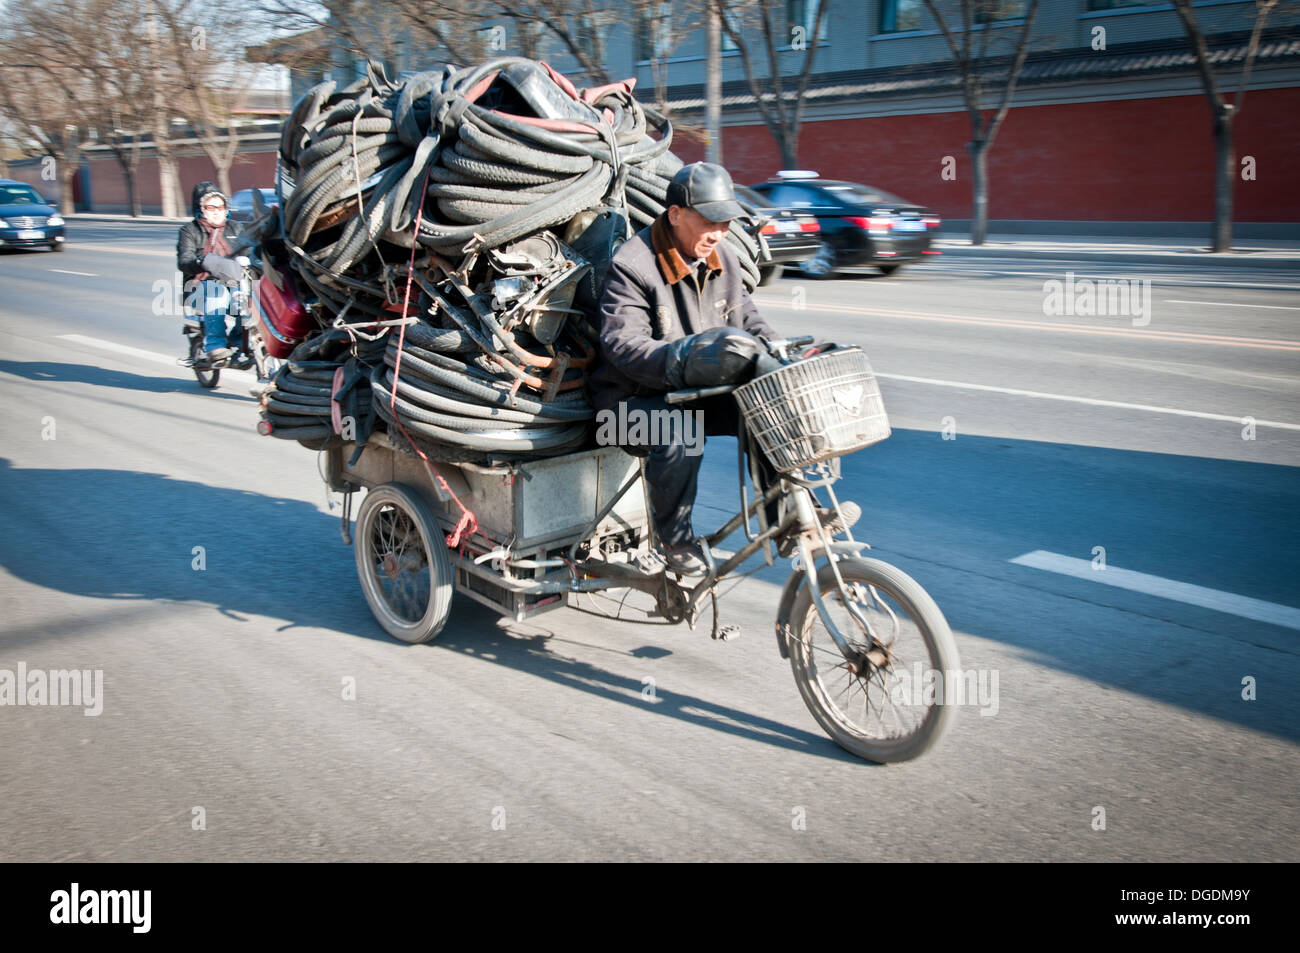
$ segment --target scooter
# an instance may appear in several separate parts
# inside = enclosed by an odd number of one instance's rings
[[[222,369],[247,370],[255,367],[260,385],[252,390],[257,394],[278,370],[282,362],[268,353],[262,338],[258,318],[258,308],[254,287],[258,275],[255,264],[251,262],[244,269],[239,285],[231,289],[231,303],[226,316],[227,335],[233,328],[233,322],[241,321],[243,329],[242,345],[235,354],[213,360],[201,357],[204,347],[205,334],[202,315],[187,296],[185,302],[182,332],[189,341],[188,358],[177,359],[180,365],[192,369],[201,387],[209,390],[217,386]]]

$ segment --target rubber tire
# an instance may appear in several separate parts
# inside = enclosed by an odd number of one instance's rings
[[[887,264],[877,265],[878,270],[886,277],[893,275],[896,272],[903,266],[900,262],[896,264]]]
[[[837,256],[836,250],[829,240],[823,239],[819,245],[819,249],[814,258],[804,262],[801,267],[804,275],[809,278],[816,280],[826,280],[835,277]],[[820,259],[826,259],[825,272],[809,270],[809,266]]]
[[[211,389],[217,386],[220,376],[220,368],[214,368],[203,370],[196,366],[193,370],[200,386],[206,389]],[[190,338],[190,352],[189,357],[191,361],[196,361],[201,349],[200,339],[197,335]]]
[[[833,705],[828,708],[810,677],[807,666],[808,645],[800,636],[811,621],[821,622],[806,582],[799,590],[793,603],[790,618],[790,661],[799,692],[810,712],[829,737],[845,750],[866,760],[879,763],[899,762],[916,758],[938,743],[951,721],[954,707],[948,698],[943,704],[933,705],[917,730],[898,739],[879,739],[852,732],[835,718]],[[846,583],[861,583],[877,587],[907,613],[920,630],[930,654],[928,667],[946,673],[960,668],[959,655],[948,624],[937,604],[917,582],[901,570],[879,560],[867,558],[841,559],[837,565]],[[826,564],[818,573],[819,588],[824,598],[838,590],[831,567]]]
[[[61,252],[65,250],[66,246],[66,242],[54,242],[50,247],[52,252]]]
[[[763,266],[759,268],[759,286],[767,286],[773,283],[780,275],[782,271],[782,266],[778,265]]]
[[[357,514],[353,536],[357,571],[363,593],[376,620],[396,640],[410,644],[427,643],[438,635],[448,619],[454,590],[452,568],[443,533],[429,507],[416,491],[402,484],[390,483],[370,489],[363,500]],[[383,505],[390,505],[402,511],[414,524],[421,538],[426,564],[421,572],[430,572],[430,591],[428,605],[422,618],[415,622],[407,622],[392,611],[379,588],[371,570],[377,557],[372,547],[372,532],[376,516]]]

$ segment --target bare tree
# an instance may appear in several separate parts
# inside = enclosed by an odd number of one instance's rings
[[[69,30],[86,21],[88,0],[10,0],[0,27],[0,110],[27,153],[48,156],[54,161],[52,171],[60,185],[60,209],[65,215],[74,212],[73,181],[79,162],[80,145],[97,118],[90,96],[94,91],[92,78],[80,64],[66,65],[69,49],[76,49],[80,38]]]
[[[637,40],[637,58],[649,60],[654,101],[657,110],[666,114],[669,110],[668,97],[668,61],[686,38],[699,32],[708,0],[632,0],[629,6],[634,18]]]
[[[1254,22],[1247,50],[1243,60],[1240,81],[1234,101],[1229,103],[1221,91],[1213,69],[1206,40],[1188,0],[1173,0],[1175,8],[1183,23],[1212,113],[1215,150],[1214,220],[1211,238],[1211,252],[1231,251],[1233,222],[1233,191],[1237,173],[1234,139],[1234,124],[1243,107],[1247,83],[1259,48],[1261,33],[1270,14],[1277,5],[1277,0],[1255,0]]]
[[[982,245],[987,238],[988,204],[987,157],[1012,100],[1020,73],[1028,53],[1028,41],[1038,6],[1038,0],[956,0],[943,6],[957,6],[960,19],[959,35],[940,9],[940,0],[925,0],[925,4],[948,44],[954,60],[971,127],[971,138],[966,145],[972,161],[973,193],[974,206],[971,227],[971,243]],[[996,67],[989,61],[990,34],[996,22],[1016,12],[1023,12],[1023,22],[1010,57],[1004,64]],[[1000,85],[1000,97],[992,112],[987,114],[984,104],[986,87]]]
[[[804,23],[787,23],[785,33],[778,31],[774,0],[710,0],[714,5],[724,31],[740,54],[748,86],[758,109],[779,147],[783,168],[797,168],[798,145],[807,89],[811,78],[821,29],[830,0],[819,0],[811,29]],[[747,27],[755,18],[758,22],[768,64],[767,77],[756,76]],[[787,91],[782,73],[780,49],[788,42],[793,50],[803,52],[801,66],[791,90]]]

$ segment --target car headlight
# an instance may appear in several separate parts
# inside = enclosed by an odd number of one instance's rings
[[[47,220],[46,225],[49,226],[63,226],[65,222],[61,215],[56,213],[50,216]]]

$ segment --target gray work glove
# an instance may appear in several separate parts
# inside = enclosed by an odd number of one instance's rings
[[[203,270],[215,279],[230,285],[237,285],[243,279],[243,268],[233,259],[213,253],[207,253],[203,259]]]

